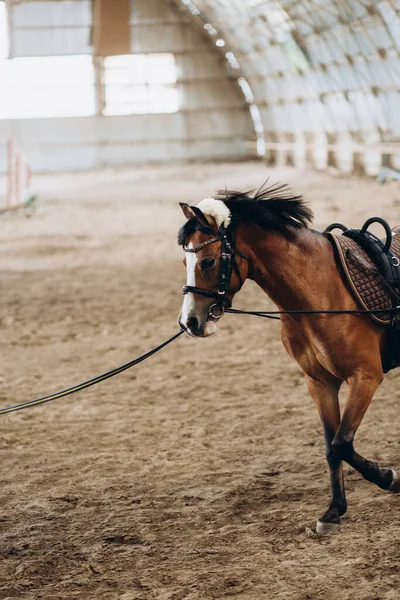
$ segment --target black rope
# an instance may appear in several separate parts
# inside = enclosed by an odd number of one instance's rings
[[[244,314],[279,320],[280,320],[280,317],[274,315],[328,315],[351,314],[364,314],[387,313],[391,313],[400,312],[400,306],[395,307],[370,310],[366,309],[344,310],[300,310],[278,311],[246,311],[238,309],[228,308],[225,312],[233,314]]]
[[[181,329],[180,331],[156,347],[146,353],[135,359],[134,359],[123,365],[77,385],[60,391],[53,394],[38,398],[0,409],[0,415],[18,411],[52,401],[56,400],[92,386],[116,375],[138,364],[156,353],[172,342],[185,332]]]
[[[237,314],[243,314],[257,316],[271,319],[276,320],[280,320],[280,316],[274,316],[258,311],[243,311],[239,309],[226,308],[225,311],[226,313]]]
[[[125,364],[84,382],[52,394],[14,405],[6,407],[0,409],[0,415],[11,413],[59,399],[85,389],[112,377],[136,365],[150,357],[171,343],[185,332],[182,329],[181,330],[159,345],[146,353],[137,358],[132,360]],[[240,314],[249,315],[278,320],[280,320],[280,315],[328,315],[351,314],[367,314],[400,312],[400,306],[393,308],[369,310],[364,309],[352,310],[302,310],[280,311],[247,311],[229,308],[225,312],[232,314]]]

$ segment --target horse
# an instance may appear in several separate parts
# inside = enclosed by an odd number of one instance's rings
[[[178,322],[181,328],[191,337],[204,338],[214,334],[219,320],[247,279],[255,281],[281,311],[312,310],[354,311],[359,307],[338,268],[333,246],[326,235],[311,228],[313,213],[301,195],[294,195],[286,185],[264,186],[255,193],[223,190],[195,205],[179,203],[187,220],[178,232],[178,244],[183,247],[187,276],[183,302]],[[305,375],[306,386],[322,421],[325,443],[325,452],[330,474],[331,499],[328,508],[317,521],[316,532],[323,535],[337,530],[347,509],[343,471],[344,460],[367,480],[392,493],[400,493],[400,478],[393,469],[384,468],[358,454],[354,447],[354,438],[373,397],[384,376],[381,357],[385,346],[387,330],[365,315],[354,314],[281,314],[281,340],[290,357],[295,360]],[[344,381],[349,387],[342,415],[338,395]]]

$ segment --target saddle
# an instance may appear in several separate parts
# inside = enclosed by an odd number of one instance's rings
[[[339,223],[332,224],[324,232],[328,237],[333,245],[343,276],[355,298],[363,310],[373,311],[368,315],[372,320],[380,325],[388,328],[386,346],[381,358],[384,373],[400,365],[400,226],[392,229],[386,221],[380,218],[372,218],[367,220],[361,229],[349,229]],[[386,234],[386,240],[382,241],[370,232],[367,228],[373,223],[379,223],[384,227]],[[342,234],[331,233],[336,229],[340,229]],[[398,308],[398,312],[389,309]]]

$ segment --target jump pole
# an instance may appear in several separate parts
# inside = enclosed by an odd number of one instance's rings
[[[7,189],[6,206],[0,209],[0,215],[10,211],[14,212],[19,209],[26,208],[31,202],[30,193],[31,171],[24,159],[21,150],[18,146],[13,138],[9,138],[7,142]]]

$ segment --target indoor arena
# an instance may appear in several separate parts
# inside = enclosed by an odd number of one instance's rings
[[[400,369],[394,367],[400,289],[389,282],[378,261],[355,254],[368,278],[377,272],[390,299],[387,326],[373,320],[380,310],[355,289],[340,254],[322,233],[332,223],[357,232],[371,216],[385,220],[368,228],[390,259],[394,279],[400,263],[393,249],[400,218],[400,6],[397,0],[296,0],[0,0],[0,600],[397,600],[400,596],[400,494],[400,413]],[[279,225],[260,225],[235,211],[267,186],[265,213]],[[328,382],[338,382],[342,419],[329,438]],[[260,249],[279,237],[287,250],[255,267],[256,244],[261,235]],[[302,262],[291,248],[302,235],[321,240],[322,252],[304,251]],[[144,361],[91,386],[80,385],[139,357]],[[320,281],[331,265],[323,252],[330,252],[335,287],[330,297]],[[285,203],[315,214],[305,225],[302,212],[286,216]],[[215,261],[215,279],[199,270],[206,259]],[[182,331],[180,335],[151,357],[142,356]],[[260,285],[261,270],[267,282],[277,272],[276,288]],[[389,337],[394,348],[390,369],[385,362]],[[186,224],[191,233],[178,245],[178,232]],[[231,261],[224,289],[224,251]],[[363,383],[378,381],[369,399]],[[320,402],[313,391],[316,382],[325,389]],[[197,306],[208,308],[203,327]],[[231,204],[223,198],[230,189],[236,194]],[[303,289],[295,302],[293,281]],[[342,509],[344,472],[347,512]],[[209,323],[218,331],[206,336]],[[71,395],[57,393],[76,386]],[[220,220],[221,205],[229,220]],[[379,359],[371,357],[376,342]]]

